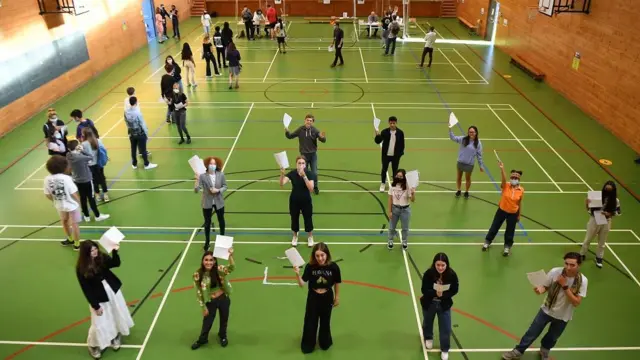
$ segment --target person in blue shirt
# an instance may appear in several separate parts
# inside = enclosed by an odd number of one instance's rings
[[[96,136],[99,139],[99,134],[96,128],[94,123],[91,119],[87,119],[83,117],[82,110],[76,109],[71,112],[70,116],[73,120],[78,123],[76,131],[76,138],[79,142],[83,142],[82,133],[82,128],[90,128]]]
[[[125,122],[127,127],[131,145],[131,150],[132,168],[137,170],[137,157],[136,148],[143,158],[145,170],[152,169],[158,166],[157,165],[149,162],[146,147],[149,132],[141,112],[138,106],[138,101],[136,96],[130,96],[129,101],[131,107],[124,112]]]
[[[457,162],[457,173],[456,184],[457,188],[456,197],[461,197],[461,190],[462,174],[465,173],[465,190],[464,197],[469,198],[469,191],[471,184],[471,175],[473,171],[476,157],[481,170],[479,171],[484,172],[484,165],[482,157],[483,148],[479,138],[479,133],[476,126],[469,126],[467,136],[455,136],[451,128],[449,128],[449,133],[450,139],[460,145]]]

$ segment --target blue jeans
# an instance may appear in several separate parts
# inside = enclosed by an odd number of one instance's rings
[[[562,334],[567,325],[567,322],[552,317],[548,315],[541,309],[540,309],[529,328],[515,349],[517,349],[522,355],[540,335],[543,331],[547,324],[550,324],[548,331],[541,341],[541,346],[543,349],[550,350],[555,346],[559,338]]]
[[[312,152],[314,153],[301,153],[302,156],[306,159],[307,165],[307,169],[310,169],[314,176],[311,180],[314,180],[314,189],[318,189],[318,161],[317,152]]]
[[[438,317],[439,330],[440,348],[441,352],[448,352],[450,349],[450,339],[452,326],[451,321],[451,309],[443,310],[440,301],[432,301],[428,308],[423,308],[423,313],[424,317],[423,324],[423,331],[425,340],[433,340],[433,327],[436,314]]]
[[[392,207],[392,215],[389,222],[389,231],[388,240],[392,242],[396,234],[396,229],[398,221],[401,221],[402,225],[402,229],[401,233],[403,242],[407,242],[408,238],[409,225],[411,216],[411,210],[410,205],[404,208],[394,205]]]

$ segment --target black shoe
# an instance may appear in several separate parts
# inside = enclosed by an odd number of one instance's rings
[[[79,245],[73,245],[73,250],[75,251],[79,251],[80,247]]]
[[[186,142],[187,144],[191,144],[191,138],[188,138]]]
[[[191,345],[191,349],[194,350],[195,350],[199,348],[203,345],[207,344],[207,342],[201,343],[203,342],[197,341],[195,342]]]
[[[468,199],[469,198],[469,194],[468,191],[465,191],[464,196],[465,199]]]
[[[185,141],[184,139],[181,139],[178,144],[179,145],[183,144]]]
[[[220,343],[222,347],[226,347],[228,344],[228,340],[225,336],[225,338],[220,338]]]
[[[460,197],[461,196],[461,192],[459,189],[455,194],[456,198]]]
[[[640,164],[640,157],[638,158],[634,161],[636,164]]]
[[[69,246],[74,244],[75,243],[69,240],[70,239],[65,239],[65,240],[60,242],[61,245],[64,246]]]
[[[319,189],[318,188],[314,188],[314,194],[318,195],[319,193]]]

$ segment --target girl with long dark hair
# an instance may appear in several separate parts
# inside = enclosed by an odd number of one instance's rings
[[[186,71],[186,75],[187,85],[190,86],[197,87],[196,77],[195,72],[196,65],[193,57],[193,53],[191,49],[189,43],[185,42],[182,49],[181,53],[181,57],[183,62],[183,66],[185,67]]]
[[[411,215],[410,203],[415,202],[415,188],[409,188],[407,182],[405,169],[398,169],[394,177],[388,193],[388,212],[389,222],[388,249],[392,249],[394,245],[394,238],[396,235],[396,227],[399,220],[402,224],[401,240],[403,249],[408,248],[408,234]]]
[[[214,55],[212,49],[213,44],[211,42],[209,35],[205,35],[203,39],[203,53],[202,57],[205,61],[206,67],[206,77],[211,78],[211,68],[210,63],[213,63],[215,73],[216,77],[221,75],[219,71],[218,66],[216,63]]]
[[[227,184],[225,176],[223,172],[223,161],[217,157],[208,157],[203,160],[204,165],[207,170],[204,174],[196,175],[194,189],[196,193],[202,190],[202,199],[201,203],[204,220],[205,241],[204,250],[209,251],[210,235],[212,225],[212,216],[215,211],[219,223],[220,235],[225,235],[225,228],[226,226],[224,214],[224,194],[227,189]]]
[[[303,216],[305,231],[308,235],[308,247],[314,246],[313,233],[313,207],[311,193],[314,188],[314,179],[316,175],[311,173],[309,174],[306,173],[306,161],[304,157],[300,155],[296,159],[296,169],[292,170],[288,173],[285,173],[285,169],[281,167],[280,184],[282,188],[287,182],[291,182],[292,188],[289,200],[289,208],[291,220],[291,229],[293,233],[292,242],[292,246],[297,246],[298,240],[298,233],[300,229],[299,218],[301,212]]]
[[[172,55],[170,55],[166,57],[165,62],[165,68],[167,64],[173,67],[171,74],[173,76],[175,83],[176,81],[179,85],[180,92],[184,92],[181,72],[182,70],[176,62]]]
[[[423,275],[421,288],[422,296],[420,300],[422,306],[424,319],[423,324],[423,330],[426,348],[430,350],[433,348],[433,327],[436,314],[438,318],[441,360],[447,360],[450,347],[450,337],[452,332],[451,317],[451,308],[453,304],[452,297],[458,293],[459,287],[458,277],[455,271],[450,267],[449,258],[445,253],[439,253],[434,256],[432,265]]]
[[[77,224],[81,219],[78,209],[80,201],[77,187],[73,181],[71,176],[67,175],[69,168],[69,163],[66,157],[59,155],[52,155],[46,163],[46,168],[50,175],[44,178],[44,194],[53,204],[60,217],[60,220],[66,237],[65,241],[61,241],[61,245],[66,246],[73,245],[74,250],[78,250],[80,245],[79,242],[80,232]]]
[[[200,267],[193,275],[194,286],[197,294],[197,299],[203,313],[203,321],[201,333],[197,341],[192,344],[191,348],[195,350],[208,342],[209,333],[212,327],[216,314],[218,310],[220,314],[220,322],[218,336],[222,347],[228,346],[227,331],[227,327],[230,309],[230,303],[231,285],[227,279],[227,275],[235,270],[235,264],[233,256],[233,249],[229,249],[229,266],[219,264],[211,251],[206,251],[202,257]]]
[[[339,285],[342,281],[340,269],[337,263],[332,262],[331,253],[325,243],[320,242],[313,247],[309,263],[305,266],[302,276],[298,267],[294,267],[298,284],[303,288],[308,282],[308,291],[301,344],[302,353],[310,353],[314,351],[317,340],[321,349],[328,350],[333,344],[330,325],[332,310],[339,305]]]
[[[466,136],[455,136],[451,128],[449,128],[449,133],[450,139],[460,145],[457,163],[457,174],[456,181],[457,191],[455,195],[458,198],[461,194],[461,190],[462,174],[465,173],[465,190],[464,197],[469,198],[469,191],[471,184],[471,175],[474,168],[474,164],[476,157],[478,162],[480,171],[484,173],[484,165],[482,157],[483,148],[479,138],[479,133],[476,126],[470,126]]]
[[[79,255],[76,267],[76,274],[83,293],[90,305],[91,317],[91,326],[89,330],[87,342],[91,356],[97,359],[101,357],[102,351],[111,346],[116,352],[120,348],[122,341],[122,336],[128,336],[134,323],[125,300],[121,291],[122,283],[110,269],[119,267],[121,263],[118,246],[113,250],[111,256],[101,252],[98,244],[91,240],[86,240],[81,243]]]
[[[240,54],[233,42],[228,45],[226,54],[229,65],[229,89],[232,89],[233,81],[235,77],[235,88],[238,89],[239,87],[239,77],[241,66],[240,62],[241,58]]]
[[[84,128],[82,131],[82,136],[84,140],[82,143],[84,153],[93,155],[93,159],[89,162],[89,167],[91,171],[92,175],[93,188],[96,198],[100,197],[102,201],[107,202],[109,201],[108,191],[106,179],[104,172],[104,168],[98,163],[99,147],[104,147],[102,141],[96,137],[96,136],[90,128]],[[102,196],[100,190],[102,188]]]
[[[598,236],[598,244],[595,261],[598,268],[602,268],[603,264],[603,259],[607,238],[611,228],[611,224],[613,216],[621,215],[620,201],[617,197],[617,187],[613,181],[607,181],[604,185],[601,192],[602,200],[602,207],[591,207],[591,201],[588,197],[585,201],[585,205],[590,215],[590,218],[587,224],[587,232],[580,253],[584,262],[586,254],[589,250],[589,245],[596,235]],[[598,225],[595,217],[597,212],[601,212],[607,220],[607,224],[602,225]]]

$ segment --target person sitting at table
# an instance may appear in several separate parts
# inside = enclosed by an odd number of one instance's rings
[[[370,32],[373,27],[374,31],[374,35],[372,36],[376,37],[377,36],[378,26],[378,17],[375,13],[375,11],[372,11],[370,15],[368,17],[367,36],[371,38]]]

